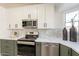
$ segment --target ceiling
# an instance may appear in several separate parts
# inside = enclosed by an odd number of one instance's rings
[[[41,4],[45,4],[43,3],[0,3],[0,6],[8,8],[17,7],[23,6],[34,5]],[[61,10],[65,10],[69,9],[78,5],[79,7],[79,3],[53,3],[51,4],[55,4],[56,9],[59,10],[57,9]]]
[[[27,5],[31,5],[42,4],[40,3],[0,3],[0,6],[8,8],[15,7],[23,6]]]

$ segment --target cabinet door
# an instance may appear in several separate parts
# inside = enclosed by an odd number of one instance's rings
[[[68,56],[68,47],[64,46],[65,45],[60,45],[60,56]]]
[[[36,42],[36,56],[41,56],[41,43],[40,42]]]
[[[47,24],[47,28],[55,28],[56,27],[55,24],[56,24],[55,19],[55,13],[54,6],[51,4],[45,6],[46,11],[45,13],[46,17],[45,15],[46,19],[45,19]]]
[[[49,56],[59,56],[59,44],[55,43],[51,43],[50,48],[50,49],[49,52],[50,50]]]
[[[1,55],[6,56],[12,56],[17,55],[17,50],[16,41],[12,40],[1,40]]]
[[[38,29],[43,28],[44,28],[45,16],[45,10],[44,6],[38,6],[37,11],[38,9]]]
[[[17,54],[17,41],[15,40],[10,40],[8,44],[7,42],[7,44],[10,49],[8,49],[9,55],[16,56]],[[7,39],[7,41],[8,41],[8,40]]]
[[[31,15],[31,19],[36,19],[37,17],[37,7],[35,6],[29,6],[28,9],[27,13]],[[27,16],[28,16],[28,15],[27,14]]]
[[[72,49],[66,46],[62,45],[60,45],[60,56],[71,56],[72,54]]]
[[[10,43],[5,40],[1,40],[1,55],[6,56],[9,54],[9,52],[11,53],[10,51],[7,50],[10,50],[11,47],[9,47],[9,45],[7,43]],[[11,44],[10,45],[11,45]]]
[[[79,54],[73,50],[72,51],[72,56],[79,56]]]
[[[56,27],[55,24],[56,24],[55,17],[55,12],[54,5],[50,4],[45,4],[47,5],[38,6],[38,28],[55,28]]]

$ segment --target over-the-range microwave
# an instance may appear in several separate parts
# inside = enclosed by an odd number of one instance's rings
[[[22,21],[22,26],[23,28],[27,28],[31,29],[29,28],[36,29],[37,27],[37,20],[34,20],[30,19],[32,20],[24,19]]]

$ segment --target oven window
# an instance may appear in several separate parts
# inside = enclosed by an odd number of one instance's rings
[[[35,46],[31,45],[28,45],[18,44],[18,55],[27,56],[35,56]]]
[[[26,26],[32,26],[32,21],[26,21]]]

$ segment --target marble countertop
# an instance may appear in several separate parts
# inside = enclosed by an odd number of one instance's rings
[[[40,37],[36,40],[34,41],[39,42],[43,42],[54,43],[58,43],[66,46],[71,48],[78,53],[79,53],[79,43],[77,42],[66,41],[62,40],[62,38],[50,37],[44,37],[46,38],[42,37]]]
[[[23,37],[25,36],[14,37],[6,36],[8,37],[4,36],[0,36],[0,39],[11,40],[17,40]]]

